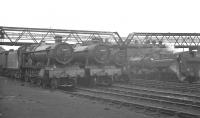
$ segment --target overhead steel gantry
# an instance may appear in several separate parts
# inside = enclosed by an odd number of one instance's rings
[[[42,41],[52,42],[56,39],[53,38],[58,35],[61,36],[62,36],[63,41],[66,42],[68,41],[71,42],[81,43],[86,42],[92,40],[100,40],[110,44],[113,45],[121,46],[123,43],[122,39],[118,33],[117,32],[97,31],[76,30],[54,29],[40,28],[36,28],[16,27],[8,27],[0,26],[0,45],[11,45],[18,46],[28,44],[39,43]]]
[[[156,44],[171,43],[176,48],[192,48],[194,49],[200,47],[200,33],[148,33],[134,32],[129,34],[124,43],[124,44],[128,46],[138,44],[151,44],[155,43]]]

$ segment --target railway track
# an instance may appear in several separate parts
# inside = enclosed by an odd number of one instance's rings
[[[156,100],[160,100],[160,102],[169,102],[173,104],[184,106],[194,107],[195,108],[200,109],[200,96],[191,95],[187,94],[176,93],[163,91],[153,90],[148,89],[144,88],[127,87],[123,86],[115,86],[115,85],[111,88],[101,88],[107,91],[111,91],[120,93],[128,95],[128,94],[131,95],[142,97],[151,98]]]
[[[170,82],[166,82],[151,80],[137,79],[131,80],[131,83],[128,83],[128,85],[133,85],[140,86],[149,87],[163,89],[169,89],[177,91],[188,92],[189,92],[198,93],[196,94],[200,93],[200,84],[198,83],[193,84],[185,83],[180,83]]]
[[[148,110],[152,111],[156,113],[166,113],[171,115],[175,115],[182,118],[182,117],[187,118],[200,118],[200,101],[199,96],[194,96],[186,94],[174,93],[165,92],[163,91],[147,90],[140,88],[134,88],[116,85],[112,86],[114,87],[104,88],[106,87],[90,88],[80,88],[75,92],[70,92],[70,94],[81,96],[94,99],[106,101],[113,103],[131,107],[135,107],[141,109]]]
[[[159,95],[161,95],[165,97],[173,97],[180,98],[188,100],[189,99],[195,100],[199,100],[200,102],[200,96],[192,94],[193,93],[186,93],[173,91],[169,90],[165,90],[150,88],[143,87],[137,86],[120,85],[117,84],[112,86],[114,87],[112,88],[119,88],[123,90],[130,91],[130,90],[134,92],[136,91],[137,92],[148,94],[149,92],[152,96],[152,94]]]
[[[157,80],[145,79],[133,78],[135,79],[130,79],[137,82],[142,82],[140,81],[147,83],[148,82],[155,83],[159,84],[157,83],[165,83],[166,85],[166,83],[173,86],[174,85],[175,86],[186,87],[184,86],[191,88],[193,88],[197,86],[200,86],[200,83],[195,83],[181,82],[175,82],[165,81]]]
[[[155,113],[158,114],[166,113],[171,115],[172,116],[176,116],[182,118],[200,118],[200,96],[195,95],[193,94],[189,94],[178,92],[149,88],[138,86],[116,84],[111,87],[107,87],[87,88],[80,88],[82,87],[77,88],[77,91],[73,92],[66,91],[62,90],[64,92],[79,96],[110,102],[115,104],[119,104],[125,106],[132,107],[146,111],[150,111]]]

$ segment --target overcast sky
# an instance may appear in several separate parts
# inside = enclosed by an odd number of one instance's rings
[[[68,29],[83,30],[92,30],[113,31],[117,31],[122,36],[127,36],[131,32],[200,32],[200,13],[199,0],[1,0],[1,6],[0,25],[5,26],[33,27],[50,28]]]

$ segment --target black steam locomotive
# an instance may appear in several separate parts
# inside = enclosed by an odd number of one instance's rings
[[[74,79],[75,76],[71,73],[70,72],[71,70],[67,68],[69,64],[73,57],[73,50],[72,46],[66,43],[62,43],[59,38],[54,44],[45,44],[44,42],[39,44],[27,46],[21,46],[18,50],[14,51],[12,50],[0,53],[1,61],[0,65],[2,73],[6,74],[12,77],[22,79],[28,82],[35,83],[44,87],[49,86],[53,88],[55,88],[59,86],[66,86],[75,87],[76,83],[76,79]]]
[[[78,45],[74,48],[74,56],[72,62],[74,65],[78,65],[80,68],[84,70],[84,77],[79,77],[78,79],[78,83],[82,83],[86,85],[98,85],[96,84],[105,85],[112,85],[113,81],[115,77],[121,75],[121,68],[117,67],[118,66],[112,63],[111,64],[112,59],[110,47],[108,45],[101,43],[92,41],[92,42],[86,44]]]
[[[174,68],[173,69],[175,73],[176,73],[179,80],[182,81],[186,81],[190,83],[197,82],[200,80],[200,54],[199,50],[189,50],[191,51],[182,52],[178,54],[177,62],[178,63],[174,64]]]
[[[73,46],[66,43],[62,43],[62,37],[55,37],[56,41],[54,44],[47,44],[44,42],[37,44],[26,46],[22,46],[17,50],[4,51],[0,53],[0,63],[1,73],[15,78],[22,79],[28,82],[35,83],[44,87],[48,86],[52,88],[56,88],[60,86],[66,87],[70,87],[75,88],[76,84],[91,85],[101,84],[106,85],[111,85],[113,81],[113,78],[121,74],[121,69],[116,66],[110,62],[111,57],[110,56],[110,47],[104,44],[100,43],[84,44]]]

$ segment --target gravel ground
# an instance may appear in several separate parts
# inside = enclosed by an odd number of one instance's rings
[[[138,113],[133,110],[132,110],[122,107],[119,106],[92,100],[75,96],[58,91],[53,91],[46,89],[44,89],[37,87],[30,86],[29,84],[22,84],[21,82],[10,79],[4,77],[0,77],[0,118],[150,118],[153,116],[149,116],[142,113]]]

